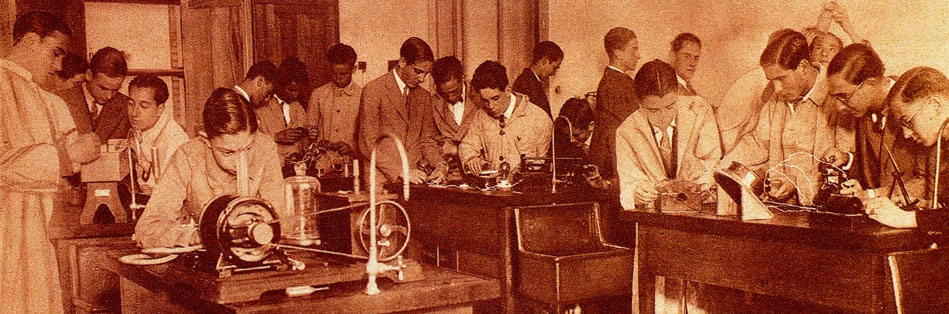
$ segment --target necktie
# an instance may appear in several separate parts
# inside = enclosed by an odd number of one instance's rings
[[[673,151],[671,141],[671,136],[666,132],[662,131],[659,149],[664,169],[666,173],[667,177],[671,179],[675,177],[675,169],[673,158]]]
[[[504,129],[506,126],[506,118],[502,115],[499,119],[500,135],[505,135],[505,131]]]
[[[97,117],[99,112],[98,111],[98,107],[97,105],[94,101],[89,107],[90,115],[92,123],[92,128],[95,129],[96,127]]]

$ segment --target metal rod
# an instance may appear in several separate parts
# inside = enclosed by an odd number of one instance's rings
[[[938,209],[938,192],[940,172],[941,160],[941,145],[943,133],[945,129],[947,124],[949,124],[949,119],[947,119],[941,124],[936,141],[936,152],[935,171],[933,189],[933,197],[931,207],[931,209]]]
[[[266,244],[269,246],[280,248],[294,249],[298,250],[318,253],[334,255],[365,260],[369,257],[357,255],[325,250],[323,250],[306,247],[282,244]]]
[[[570,120],[565,116],[559,116],[552,121],[552,123],[551,142],[551,147],[552,151],[551,160],[552,182],[551,193],[556,193],[557,178],[556,175],[556,147],[555,134],[557,133],[556,122],[558,119],[562,119],[567,122],[568,130],[568,136],[572,136],[572,124]]]
[[[135,140],[133,131],[131,129],[128,136],[129,142],[128,149],[129,169],[130,173],[129,180],[131,198],[131,202],[129,206],[131,213],[132,220],[137,220],[137,215],[136,211],[145,207],[144,205],[137,203],[136,191],[135,187],[137,183],[137,176],[135,172],[133,157],[132,143],[138,143]]]
[[[890,149],[885,143],[881,143],[888,155],[890,161],[894,168],[893,177],[894,175],[894,182],[897,183],[902,193],[906,207],[911,208],[910,204],[910,200],[909,195],[902,178],[903,174],[895,160]]]
[[[368,277],[366,292],[369,295],[375,295],[380,293],[376,280],[377,275],[383,271],[381,263],[379,263],[378,258],[377,233],[376,228],[377,215],[375,209],[376,205],[376,163],[378,144],[382,139],[388,137],[393,139],[397,147],[402,162],[403,194],[404,201],[409,199],[409,185],[410,181],[407,155],[404,146],[398,138],[391,134],[385,134],[376,140],[377,145],[373,150],[371,154],[369,170],[370,189],[369,194],[370,240],[369,257],[366,265]]]

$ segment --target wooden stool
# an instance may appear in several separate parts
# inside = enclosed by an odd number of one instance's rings
[[[117,182],[112,181],[108,182],[87,182],[87,193],[85,205],[80,213],[80,224],[86,225],[94,223],[94,217],[100,205],[105,205],[109,210],[115,219],[115,223],[122,223],[127,222],[127,213],[124,206],[122,206],[118,195]]]

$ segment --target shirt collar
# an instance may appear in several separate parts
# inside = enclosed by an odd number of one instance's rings
[[[688,87],[689,85],[687,81],[677,74],[676,73],[676,78],[679,84],[680,84],[683,86],[684,86]]]
[[[393,69],[393,73],[397,84],[399,89],[400,95],[406,89],[407,85],[400,77],[396,69]]]
[[[626,75],[626,73],[618,68],[611,66],[613,65],[608,65],[607,69],[612,69],[616,71],[625,75]]]
[[[532,70],[529,68],[527,69],[534,75],[537,80],[537,81],[541,81],[540,77]]]
[[[464,106],[467,96],[466,84],[463,83],[461,89],[462,87],[462,96],[461,100],[453,104],[449,104],[453,106],[460,104]]]
[[[167,124],[170,118],[169,110],[164,110],[154,125],[150,128],[146,130],[141,132],[142,143],[146,145],[154,145],[154,142],[156,142]]]
[[[811,101],[818,106],[822,105],[827,96],[826,78],[825,71],[823,71],[819,65],[814,66],[818,72],[812,87],[799,103],[807,100]]]
[[[82,84],[80,84],[80,88],[82,89],[86,104],[93,105],[99,105],[89,90],[88,91],[89,87],[88,88],[87,84],[94,84],[91,82],[87,81]]]
[[[245,100],[250,101],[250,97],[249,94],[238,85],[235,85],[234,87],[235,91],[236,91],[243,96]]]
[[[506,119],[510,119],[512,117],[515,107],[517,100],[514,94],[510,92],[510,100],[508,108],[504,111],[503,115]]]
[[[355,93],[356,89],[356,85],[354,81],[351,81],[350,84],[345,87],[341,88],[340,88],[334,84],[333,86],[335,90],[336,90],[338,94],[336,95],[344,94],[348,96],[353,96]],[[333,84],[332,82],[329,84]],[[397,81],[398,83],[398,78]]]
[[[671,138],[673,132],[674,132],[676,125],[676,120],[675,118],[665,130],[663,130],[656,126],[649,123],[652,128],[655,137],[659,140],[663,137],[668,136]]]
[[[653,126],[650,122],[650,126],[652,127],[654,133],[657,133],[662,131],[661,129],[654,125]],[[669,126],[667,129],[667,131],[669,127],[675,128],[676,126],[676,119],[673,119]]]
[[[276,94],[277,93],[273,94],[274,99],[276,100],[279,105],[288,104],[286,101],[284,101],[277,96]]]
[[[8,69],[32,82],[33,80],[33,74],[18,64],[14,62],[4,58],[5,59],[0,59],[0,67]]]

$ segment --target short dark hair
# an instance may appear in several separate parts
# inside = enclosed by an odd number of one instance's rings
[[[807,41],[804,35],[796,31],[788,29],[784,29],[773,33],[770,40],[759,60],[759,65],[764,66],[777,65],[786,70],[796,69],[802,60],[808,60],[809,54]]]
[[[113,47],[104,47],[97,51],[90,60],[89,65],[89,69],[93,75],[100,73],[112,78],[127,76],[128,68],[124,53]]]
[[[435,84],[439,85],[454,79],[460,80],[459,82],[463,81],[464,73],[462,64],[460,60],[453,56],[448,56],[436,60],[433,66],[432,75]]]
[[[400,57],[404,59],[407,64],[414,64],[418,62],[434,62],[434,56],[431,48],[425,41],[417,37],[412,37],[404,41],[400,49]]]
[[[204,129],[210,139],[225,134],[234,134],[244,131],[256,132],[258,128],[257,118],[255,112],[244,97],[231,89],[223,88],[219,88],[212,92],[206,102],[202,116]]]
[[[636,93],[640,100],[648,96],[652,96],[663,97],[669,93],[675,91],[678,83],[675,70],[670,64],[656,58],[655,60],[645,63],[636,74],[634,80],[636,88]]]
[[[945,95],[949,92],[949,79],[942,73],[934,68],[922,66],[910,69],[899,77],[891,89],[887,97],[887,104],[893,105],[893,101],[899,99],[902,103],[906,104],[916,100],[938,94]]]
[[[138,76],[131,80],[129,84],[129,92],[131,95],[131,88],[147,88],[152,90],[154,94],[153,95],[157,105],[162,105],[169,99],[169,93],[167,85],[162,79],[157,76],[149,74]]]
[[[859,84],[870,78],[883,76],[885,72],[885,68],[882,61],[872,48],[864,44],[859,43],[846,46],[836,54],[829,64],[827,70],[827,76],[841,74],[843,79],[855,85]]]
[[[301,85],[309,85],[309,74],[305,63],[294,57],[290,57],[281,62],[280,68],[283,78],[279,80],[279,85],[288,84],[295,82]]]
[[[357,55],[355,51],[351,46],[341,43],[337,43],[330,47],[327,53],[327,61],[332,65],[345,65],[352,66],[356,63],[357,59]]]
[[[555,43],[551,41],[542,41],[537,44],[534,48],[532,54],[532,59],[531,64],[536,64],[542,60],[546,59],[551,62],[560,61],[564,58],[564,53],[562,49]]]
[[[56,72],[61,79],[66,80],[76,75],[80,75],[85,74],[88,69],[89,71],[89,65],[86,60],[82,57],[76,54],[72,53],[68,53],[62,60],[62,70]]]
[[[477,92],[484,89],[490,88],[497,89],[502,91],[506,89],[509,83],[505,67],[496,61],[488,60],[477,67],[473,75],[471,83],[473,89]]]
[[[18,42],[28,33],[36,33],[42,38],[52,35],[57,31],[67,36],[71,36],[72,33],[67,24],[59,17],[46,11],[30,11],[19,17],[16,21],[13,28],[13,40],[15,45]]]
[[[279,79],[279,71],[280,71],[274,63],[269,61],[263,61],[254,63],[248,71],[245,77],[245,81],[254,79],[257,77],[262,77],[268,82],[272,83],[276,83]]]
[[[585,127],[594,121],[594,115],[592,107],[586,99],[582,98],[578,98],[574,97],[567,100],[561,108],[558,114],[558,116],[566,117],[574,127]]]
[[[701,42],[699,38],[695,35],[691,33],[685,32],[686,33],[681,33],[676,36],[672,41],[670,45],[673,52],[677,52],[683,48],[685,42],[692,42],[700,46],[701,46]]]
[[[604,47],[609,57],[614,57],[614,51],[622,49],[631,41],[637,38],[635,33],[630,29],[623,27],[615,27],[608,31],[604,38]]]

